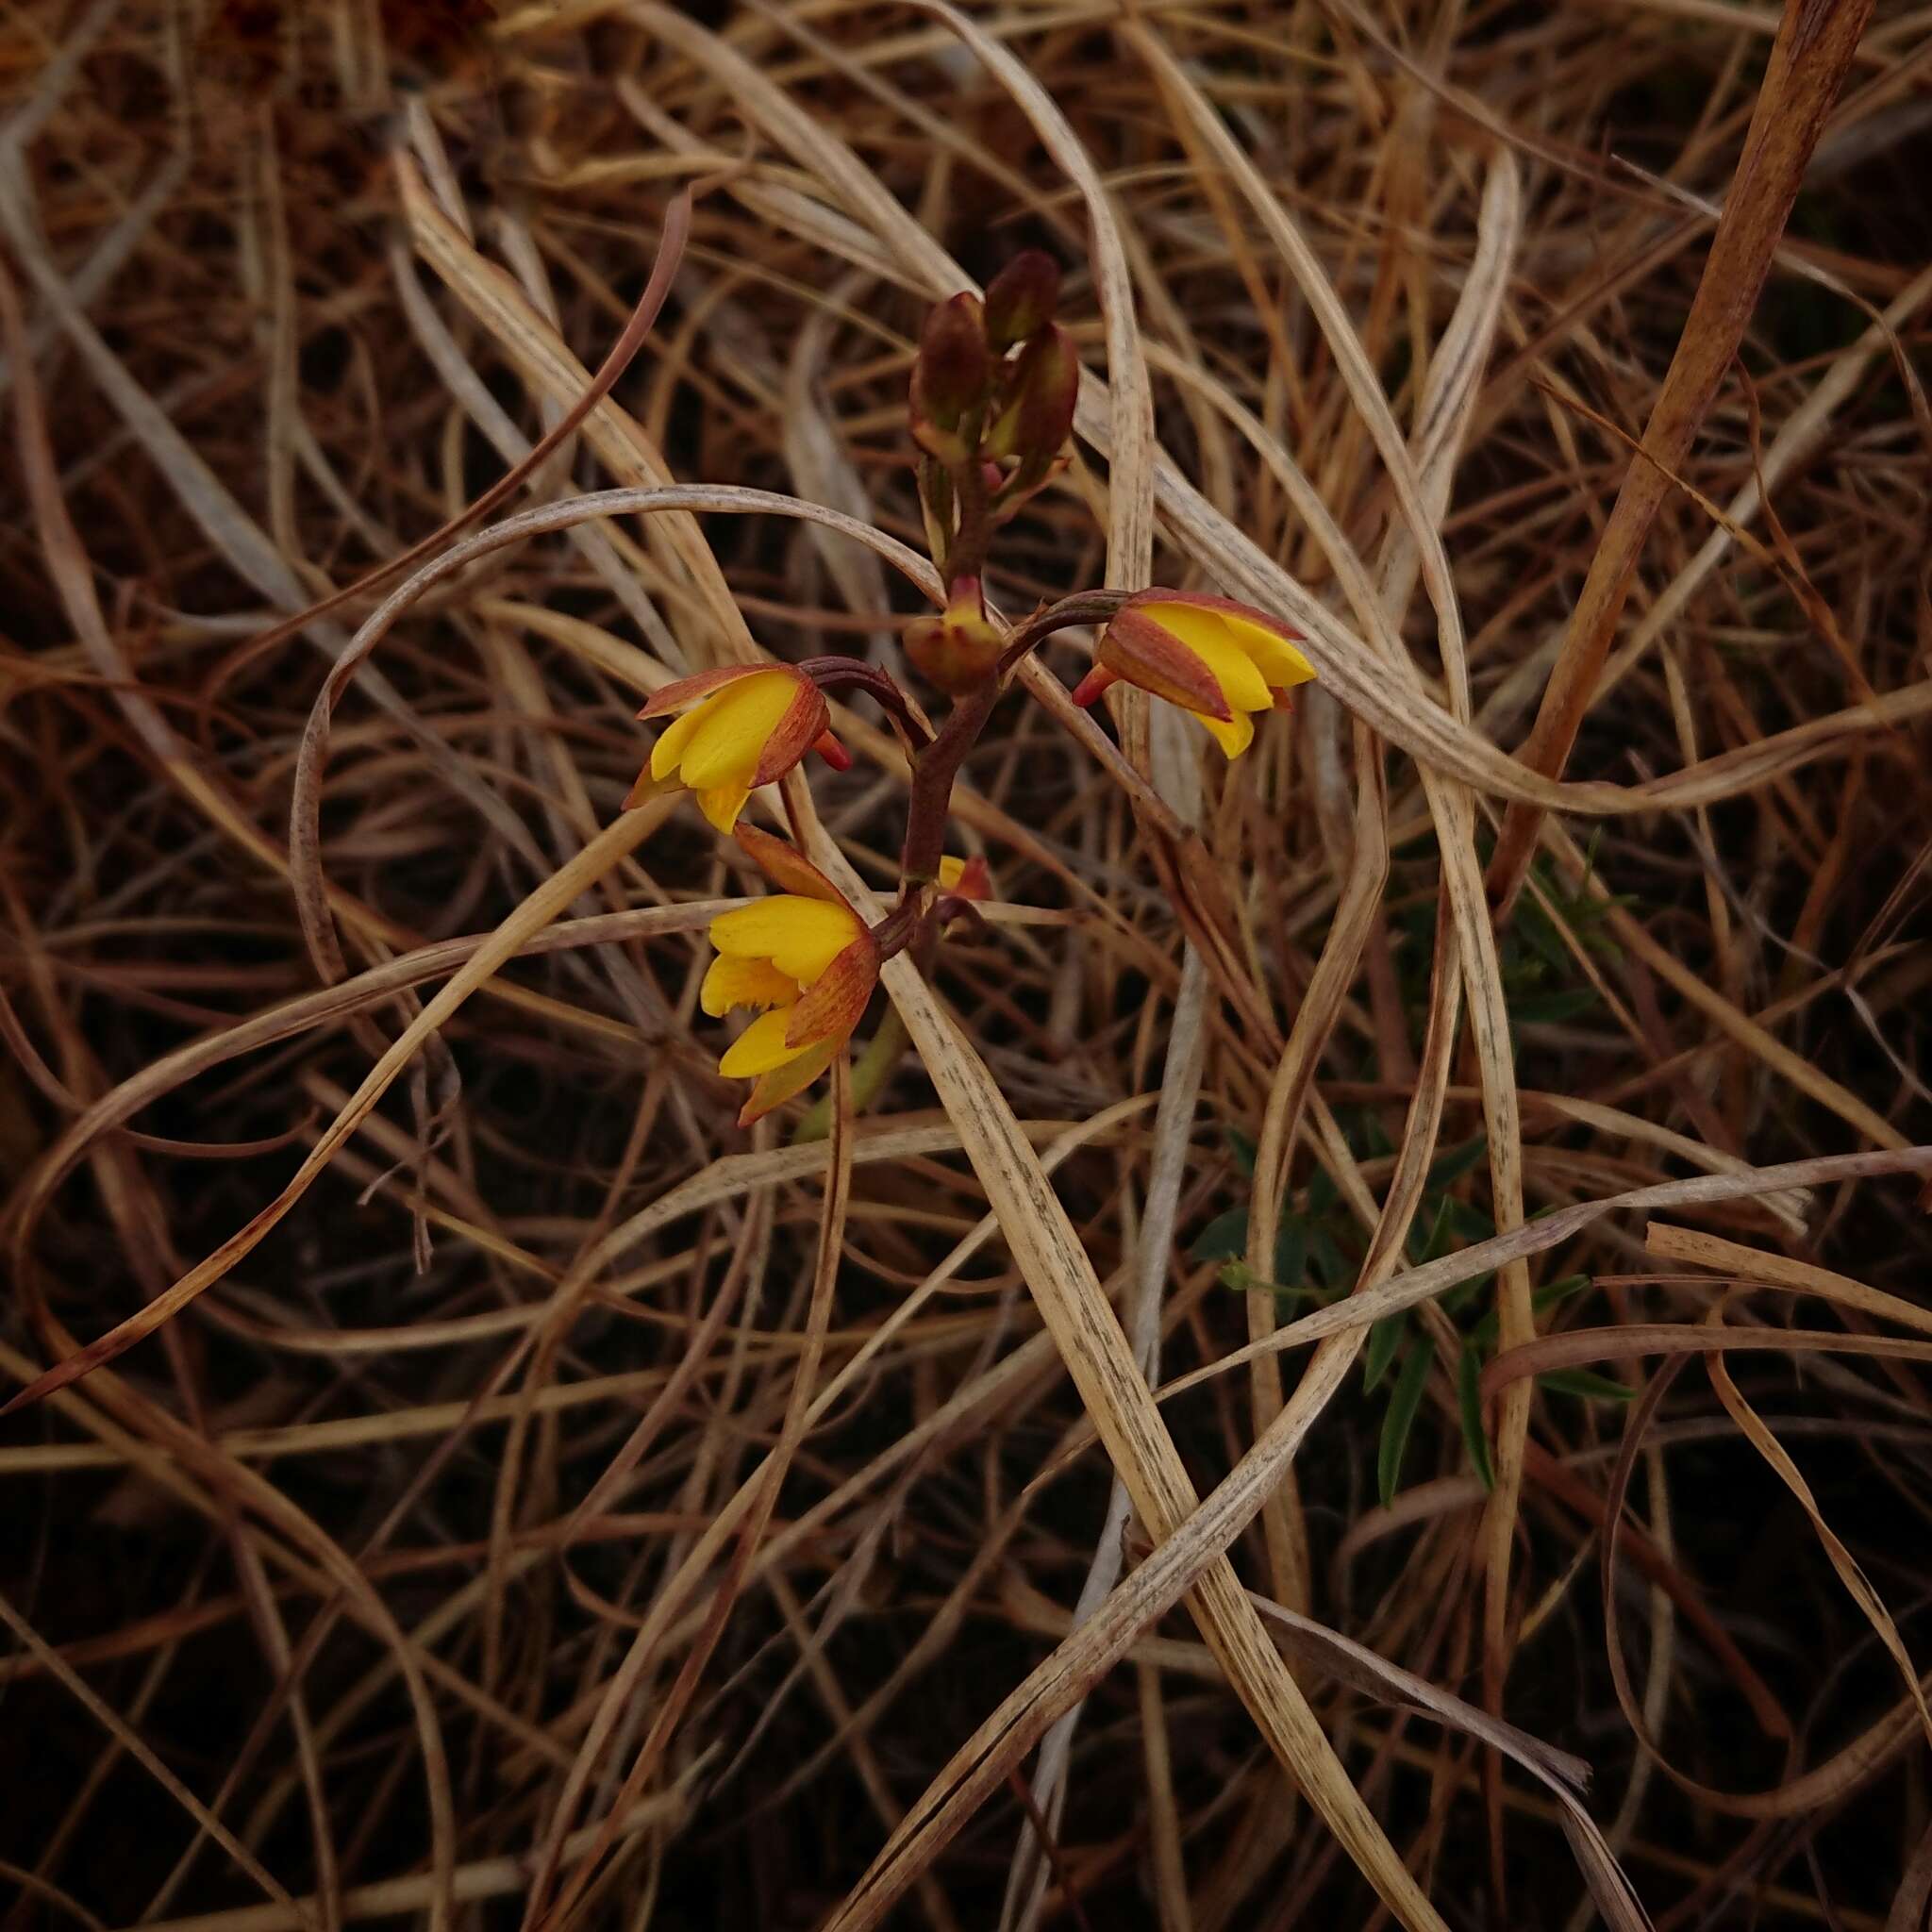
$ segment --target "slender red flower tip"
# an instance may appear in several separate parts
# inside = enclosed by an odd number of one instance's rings
[[[1089,708],[1114,683],[1120,680],[1120,674],[1107,666],[1095,664],[1074,689],[1071,694],[1074,704],[1082,708]]]
[[[850,770],[853,764],[852,756],[831,732],[824,731],[813,741],[812,747],[835,771],[843,772]]]

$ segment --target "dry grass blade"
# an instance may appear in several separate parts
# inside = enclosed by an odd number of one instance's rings
[[[0,1619],[11,1633],[116,1740],[133,1760],[171,1795],[261,1889],[290,1911],[291,1924],[307,1927],[317,1924],[320,1917],[297,1903],[234,1834],[126,1724],[48,1644],[5,1595],[0,1593]]]
[[[1620,1932],[1647,1927],[1652,1923],[1580,1798],[1590,1774],[1585,1762],[1554,1751],[1530,1736],[1430,1684],[1313,1620],[1262,1598],[1257,1604],[1285,1646],[1318,1668],[1341,1677],[1372,1699],[1408,1705],[1435,1721],[1482,1740],[1524,1768],[1549,1790],[1562,1809],[1566,1831],[1606,1924]]]
[[[1661,1258],[1721,1271],[1742,1283],[1765,1283],[1803,1294],[1813,1294],[1860,1314],[1932,1334],[1932,1312],[1904,1297],[1889,1294],[1817,1265],[1746,1246],[1702,1231],[1653,1221],[1645,1232],[1645,1249]]]
[[[1374,369],[1317,257],[1195,87],[1152,33],[1139,28],[1134,44],[1156,68],[1165,92],[1186,110],[1201,141],[1231,173],[1288,263],[1342,371],[1349,397],[1382,458],[1405,517],[1404,528],[1431,594],[1454,719],[1464,726],[1473,715],[1462,625],[1438,524],[1448,496],[1448,463],[1437,469],[1430,504]],[[1481,1076],[1497,1224],[1507,1229],[1522,1219],[1521,1131],[1500,967],[1481,888],[1473,798],[1425,769]],[[1507,1397],[1496,1433],[1497,1489],[1490,1515],[1484,1667],[1492,1708],[1500,1708],[1507,1638],[1507,1596],[1528,1416],[1526,1391]],[[1505,1344],[1519,1344],[1534,1332],[1527,1274],[1513,1262],[1500,1271],[1498,1297]],[[1493,173],[1490,188],[1507,211],[1490,216],[1490,231],[1513,237],[1516,226],[1514,171],[1506,163]],[[1499,298],[1509,250],[1492,246],[1478,289],[1476,310]],[[1441,386],[1452,419],[1468,408],[1474,358],[1460,381]],[[1399,654],[1389,662],[1419,696],[1420,677]],[[1478,330],[1473,341],[1486,345],[1488,331]],[[1500,1854],[1494,1877],[1502,1883]]]
[[[1787,1452],[1739,1391],[1720,1353],[1705,1357],[1706,1370],[1725,1409],[1804,1509],[1836,1573],[1902,1674],[1907,1693],[1928,1740],[1932,1740],[1932,1716],[1915,1667],[1892,1617],[1857,1561],[1826,1522],[1812,1491]],[[1708,1318],[1715,1328],[1724,1325],[1721,1304]]]
[[[944,1016],[909,960],[900,958],[885,968],[884,980],[986,1191],[987,1197],[1108,1456],[1152,1535],[1163,1541],[1177,1535],[1197,1499],[1091,1265],[1035,1155],[978,1055]],[[1258,1620],[1224,1557],[1203,1560],[1191,1586],[1190,1607],[1268,1742],[1398,1918],[1413,1928],[1441,1923],[1360,1799],[1291,1675],[1263,1638]]]
[[[1758,1252],[1697,1231],[1652,1224],[1645,1245],[1659,1257],[1717,1269],[1741,1282],[1761,1280],[1800,1292],[1814,1293],[1859,1314],[1893,1322],[1932,1336],[1932,1311],[1813,1265]],[[1932,1715],[1895,1623],[1857,1563],[1825,1520],[1813,1492],[1784,1448],[1738,1389],[1721,1354],[1706,1357],[1707,1371],[1724,1407],[1805,1510],[1834,1568],[1902,1672],[1922,1724],[1932,1738]],[[1723,1325],[1724,1305],[1720,1301],[1707,1318],[1713,1325]]]
[[[0,1408],[1,1414],[42,1400],[92,1372],[162,1326],[255,1249],[299,1200],[436,1029],[527,940],[648,836],[669,810],[661,802],[624,815],[527,900],[472,954],[391,1045],[315,1144],[289,1184],[248,1223],[138,1312],[35,1378]]]
[[[704,1629],[688,1652],[676,1678],[654,1712],[651,1726],[608,1811],[600,1833],[553,1900],[547,1894],[568,1855],[567,1808],[560,1805],[542,1862],[532,1883],[525,1923],[534,1926],[568,1924],[574,1904],[593,1880],[602,1857],[617,1836],[617,1824],[640,1802],[687,1709],[720,1638],[754,1556],[768,1530],[788,1471],[803,1439],[828,1332],[845,1230],[852,1178],[850,1069],[841,1055],[832,1065],[833,1101],[818,1245],[804,1336],[776,1445],[759,1469],[758,1486],[707,1614]]]
[[[312,1901],[292,1900],[282,1906],[256,1906],[149,1923],[143,1932],[296,1932],[312,1923]],[[685,1812],[690,1774],[677,1789],[645,1799],[609,1824],[579,1830],[565,1840],[564,1861],[572,1866],[611,1837],[626,1839],[648,1831],[675,1828]],[[431,1896],[431,1882],[425,1874],[408,1874],[353,1887],[339,1901],[344,1921],[349,1923],[391,1918],[421,1909]],[[452,1901],[465,1905],[515,1895],[527,1889],[530,1879],[527,1857],[513,1854],[466,1862],[454,1870],[451,1888]]]
[[[1400,1313],[1446,1291],[1478,1273],[1555,1248],[1610,1213],[1716,1204],[1885,1174],[1932,1174],[1932,1145],[1790,1162],[1763,1170],[1708,1174],[1634,1190],[1620,1195],[1572,1204],[1520,1227],[1410,1269],[1398,1280],[1353,1294],[1347,1301],[1294,1320],[1263,1342],[1230,1352],[1209,1366],[1166,1384],[1159,1392],[1163,1400],[1243,1364],[1259,1354],[1305,1344]],[[1566,1339],[1552,1336],[1536,1346],[1563,1346]]]
[[[1750,321],[1815,145],[1873,9],[1872,0],[1805,0],[1785,8],[1734,177],[1680,341],[1649,417],[1640,456],[1631,462],[1595,551],[1524,752],[1527,763],[1553,775],[1560,774],[1592,699],[1642,550],[1674,472],[1680,469]],[[1505,914],[1512,907],[1536,846],[1537,814],[1519,804],[1507,817],[1491,869],[1491,893]]]

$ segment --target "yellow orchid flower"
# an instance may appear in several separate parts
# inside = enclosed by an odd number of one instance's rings
[[[1152,588],[1128,599],[1106,626],[1097,648],[1095,667],[1073,692],[1076,704],[1089,705],[1111,683],[1124,679],[1196,715],[1230,760],[1248,748],[1255,735],[1252,714],[1286,706],[1288,691],[1317,675],[1293,641],[1297,633],[1249,607],[1220,597]]]
[[[828,1067],[862,1016],[878,974],[878,950],[865,923],[832,883],[785,842],[741,824],[735,834],[750,857],[785,891],[720,915],[710,923],[709,937],[718,954],[700,987],[700,1003],[707,1014],[719,1018],[739,1008],[763,1009],[722,1057],[719,1070],[729,1078],[751,1077],[756,1082],[739,1120],[745,1126],[802,1090]]]
[[[850,758],[828,732],[828,706],[819,687],[794,668],[775,665],[723,668],[676,681],[661,689],[639,713],[641,720],[683,711],[658,738],[648,763],[626,800],[627,807],[676,784],[692,790],[705,815],[717,829],[729,833],[753,788],[776,781],[815,747],[837,770],[849,768]]]

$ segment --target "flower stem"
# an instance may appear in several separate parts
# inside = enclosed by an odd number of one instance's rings
[[[997,676],[989,676],[983,684],[958,699],[933,741],[914,758],[906,836],[901,867],[902,880],[908,886],[921,886],[936,878],[943,853],[952,790],[959,769],[991,712],[1000,691]]]
[[[1096,591],[1074,594],[1040,610],[1015,627],[999,660],[983,682],[958,699],[936,737],[914,756],[906,837],[902,858],[902,880],[909,887],[934,880],[943,850],[952,790],[960,767],[989,718],[1009,671],[1053,631],[1074,625],[1104,623],[1119,608],[1126,594],[1116,591]]]
[[[855,1115],[867,1110],[882,1091],[908,1045],[908,1036],[896,1008],[888,1004],[878,1029],[853,1064],[851,1077],[852,1105]],[[834,1095],[828,1093],[820,1097],[803,1115],[791,1137],[794,1145],[823,1141],[830,1131]]]
[[[900,730],[909,750],[916,755],[930,742],[930,735],[914,714],[905,693],[888,673],[858,658],[827,654],[802,661],[799,670],[828,695],[861,689],[874,699]]]
[[[1042,608],[1015,627],[998,663],[998,675],[1004,678],[1021,660],[1055,631],[1077,625],[1105,624],[1126,600],[1127,593],[1119,591],[1098,590],[1070,595]]]
[[[943,558],[936,555],[934,560],[948,586],[960,577],[981,575],[991,531],[988,491],[978,453],[982,434],[983,411],[974,408],[961,425],[960,435],[967,453],[964,462],[946,465],[946,473],[957,508],[958,523],[947,538]]]

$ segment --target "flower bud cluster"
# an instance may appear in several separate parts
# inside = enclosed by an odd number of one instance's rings
[[[992,516],[1008,513],[1056,473],[1071,429],[1079,382],[1079,365],[1070,336],[1054,322],[1060,273],[1049,256],[1029,250],[1016,258],[989,287],[984,300],[965,292],[934,306],[924,327],[911,382],[908,412],[913,439],[947,473],[976,465]]]
[[[994,675],[1002,641],[986,612],[980,579],[991,532],[1063,468],[1079,385],[1079,365],[1069,335],[1054,320],[1058,296],[1059,270],[1046,254],[1028,250],[1008,264],[981,298],[963,292],[933,307],[924,326],[909,390],[909,425],[921,451],[920,491],[930,548],[948,588],[945,609],[910,625],[904,640],[908,655],[927,680],[952,696],[969,692]]]

